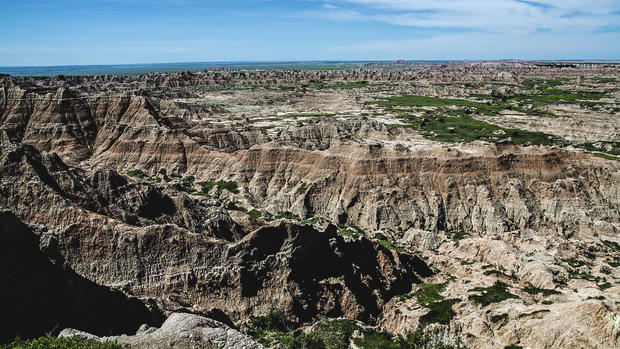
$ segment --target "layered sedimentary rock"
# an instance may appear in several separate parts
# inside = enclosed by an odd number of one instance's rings
[[[54,233],[41,227],[29,227],[8,210],[4,209],[0,213],[0,274],[0,294],[4,316],[7,320],[0,330],[0,341],[5,342],[17,337],[25,338],[46,333],[56,334],[64,327],[78,326],[86,331],[91,331],[100,335],[121,334],[135,331],[143,322],[157,327],[164,320],[164,316],[157,308],[154,303],[127,296],[121,292],[95,283],[74,272],[64,261],[59,249],[57,238]]]
[[[67,166],[54,154],[42,154],[29,146],[11,143],[5,135],[2,140],[1,164],[2,168],[2,205],[13,208],[15,213],[28,222],[45,222],[57,241],[59,251],[73,270],[96,283],[115,287],[134,295],[156,297],[161,300],[163,309],[190,308],[200,312],[215,308],[223,311],[236,321],[254,313],[264,313],[273,308],[287,309],[295,321],[308,321],[320,314],[375,320],[384,302],[393,296],[408,291],[412,284],[432,273],[422,260],[410,255],[396,253],[364,238],[349,242],[337,235],[332,225],[323,231],[290,223],[283,223],[259,229],[247,235],[222,209],[208,208],[183,192],[171,197],[149,185],[129,183],[114,172],[95,172],[89,176],[83,171]]]
[[[53,270],[59,291],[68,283],[84,284],[114,310],[129,303],[133,310],[126,324],[110,327],[99,321],[77,327],[82,307],[68,314],[62,324],[99,335],[133,333],[138,322],[158,322],[153,314],[189,311],[214,318],[230,327],[206,320],[180,332],[213,335],[222,343],[246,341],[233,327],[243,330],[251,317],[281,310],[293,327],[304,326],[323,316],[353,318],[404,337],[419,330],[435,336],[436,342],[473,347],[501,347],[513,344],[534,347],[618,347],[620,241],[620,166],[612,155],[618,143],[614,82],[601,82],[607,91],[601,103],[547,107],[546,111],[564,110],[560,117],[541,116],[523,108],[490,115],[472,109],[397,106],[375,107],[394,94],[412,94],[451,97],[469,93],[464,84],[482,81],[480,89],[497,99],[520,92],[518,84],[530,77],[580,76],[572,88],[595,94],[586,79],[618,72],[614,64],[543,67],[525,62],[481,62],[449,65],[420,64],[398,71],[365,69],[334,72],[235,71],[231,70],[124,77],[0,78],[0,202],[7,241],[7,264],[23,249],[38,263],[20,273],[3,270],[15,295],[23,274],[33,274],[37,280],[50,281],[32,269]],[[462,112],[469,118],[530,130],[559,131],[565,138],[555,146],[517,145],[510,141],[439,142],[406,122],[441,112]],[[438,306],[419,295],[426,287],[437,287],[442,316],[433,319]],[[125,342],[140,347],[165,337],[140,335]],[[26,335],[42,333],[52,323],[47,319]],[[480,301],[486,293],[498,293],[497,301]],[[362,91],[344,89],[350,81],[362,87]],[[487,87],[485,82],[502,82],[509,87]],[[480,107],[479,97],[460,102]],[[39,250],[33,234],[42,230]],[[178,343],[176,333],[169,335],[171,344]],[[47,315],[60,310],[42,307]],[[15,238],[30,235],[28,243]],[[76,307],[67,300],[62,306]]]

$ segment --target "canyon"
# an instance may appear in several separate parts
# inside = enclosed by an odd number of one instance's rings
[[[620,65],[613,63],[569,63],[494,61],[445,63],[379,62],[342,70],[268,70],[214,69],[208,71],[121,76],[0,77],[0,213],[2,245],[1,301],[13,323],[1,330],[0,343],[46,334],[81,335],[140,348],[177,347],[375,348],[379,339],[395,347],[540,348],[620,348]],[[45,298],[36,290],[49,288]]]

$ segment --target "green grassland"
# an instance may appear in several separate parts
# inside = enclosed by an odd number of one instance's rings
[[[563,143],[562,139],[553,135],[540,132],[506,128],[485,122],[477,120],[469,116],[452,116],[420,117],[409,115],[404,115],[404,120],[407,121],[409,127],[416,129],[426,138],[437,141],[450,142],[469,142],[477,140],[482,140],[490,142],[496,142],[510,138],[514,144],[548,145],[559,144]]]

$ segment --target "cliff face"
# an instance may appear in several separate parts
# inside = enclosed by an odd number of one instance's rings
[[[0,213],[0,272],[2,276],[0,280],[0,296],[2,300],[3,313],[8,320],[0,330],[0,342],[5,342],[17,337],[32,337],[46,332],[57,334],[63,327],[78,327],[102,335],[132,333],[136,331],[141,324],[160,325],[164,319],[163,314],[156,308],[154,303],[127,296],[121,292],[95,283],[79,275],[65,265],[59,250],[57,238],[52,232],[45,230],[36,230],[26,225],[9,211],[3,209]],[[118,317],[119,312],[125,316]]]
[[[545,231],[617,232],[620,217],[615,213],[619,194],[617,165],[599,161],[559,149],[522,148],[508,145],[447,147],[438,145],[392,146],[409,142],[416,137],[405,131],[390,130],[382,123],[355,120],[311,123],[299,126],[290,126],[271,136],[263,129],[250,126],[233,127],[213,124],[189,117],[161,115],[148,98],[134,96],[76,99],[61,87],[56,93],[5,104],[2,110],[3,124],[11,139],[32,145],[41,151],[55,152],[70,164],[83,163],[96,168],[112,168],[123,174],[135,169],[154,174],[162,168],[170,175],[193,176],[199,179],[223,179],[236,181],[242,188],[241,201],[273,213],[290,210],[301,216],[323,216],[340,223],[351,222],[369,230],[388,229],[401,235],[408,229],[486,232],[498,232],[529,228]],[[9,87],[8,95],[25,97],[15,87]]]
[[[571,130],[588,126],[585,145],[563,140],[555,145],[516,144],[510,139],[440,142],[410,121],[464,117],[487,126],[481,120],[512,124],[536,114],[518,103],[510,106],[521,114],[488,115],[474,108],[488,108],[475,99],[458,102],[470,108],[390,105],[382,109],[375,104],[397,94],[430,93],[433,103],[448,103],[437,97],[468,92],[463,82],[446,86],[416,82],[489,81],[517,84],[541,69],[528,64],[484,65],[412,66],[401,72],[363,70],[344,72],[258,72],[218,71],[124,77],[0,78],[0,219],[5,220],[6,257],[8,282],[14,313],[34,294],[21,288],[24,273],[53,285],[59,306],[38,305],[49,315],[66,306],[71,310],[60,324],[103,335],[134,332],[137,322],[161,323],[160,313],[194,312],[243,329],[251,317],[281,310],[294,328],[326,316],[352,318],[404,336],[422,329],[449,344],[463,343],[472,347],[500,347],[517,343],[534,347],[618,347],[619,288],[620,166],[613,156],[617,142],[613,127],[593,126],[596,118],[586,115],[539,116],[513,136],[544,123],[549,130],[560,124]],[[110,327],[80,312],[108,305],[110,313],[124,306],[132,309],[125,323]],[[606,115],[600,119],[613,125],[615,102],[598,102],[591,115]],[[41,334],[53,321],[47,318],[28,332],[19,332],[20,322],[2,336]],[[568,75],[614,73],[617,67],[579,67]],[[11,271],[22,249],[37,263],[25,266],[22,272]],[[75,283],[81,285],[65,299],[57,293]],[[106,301],[99,305],[81,293],[85,290]],[[558,138],[548,134],[541,144],[552,144]],[[558,72],[550,67],[539,76],[555,76]],[[70,302],[83,297],[88,307]],[[577,319],[578,327],[560,319]],[[428,300],[427,290],[440,290]],[[494,129],[493,138],[507,131]]]
[[[132,184],[111,170],[91,173],[65,165],[55,154],[42,154],[30,146],[13,143],[4,135],[0,154],[2,205],[11,208],[23,220],[34,223],[43,222],[57,241],[59,251],[68,265],[79,274],[99,284],[115,287],[133,295],[158,298],[164,310],[187,309],[204,312],[215,308],[237,321],[255,313],[264,313],[273,308],[286,309],[296,321],[308,321],[319,315],[345,316],[374,322],[383,303],[395,295],[409,291],[412,284],[432,273],[422,260],[410,255],[396,253],[364,238],[346,242],[331,225],[324,231],[284,222],[246,234],[223,209],[210,207],[184,193],[172,195],[146,184]]]

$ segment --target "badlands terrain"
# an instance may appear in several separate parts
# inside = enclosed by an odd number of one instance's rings
[[[0,76],[0,300],[6,322],[0,328],[0,343],[48,334],[69,337],[76,334],[138,348],[620,348],[620,64],[506,62],[376,63],[353,69],[311,70],[217,70],[135,76],[61,76],[50,78]]]

